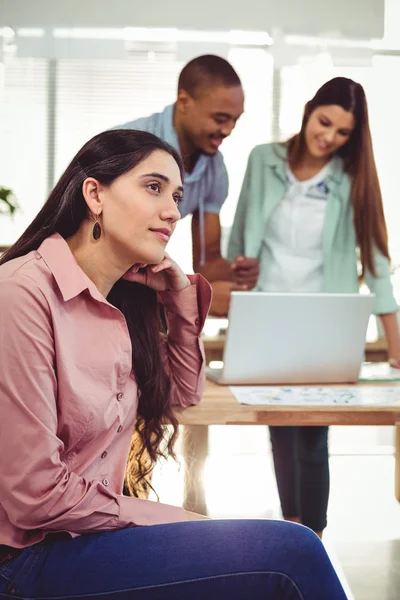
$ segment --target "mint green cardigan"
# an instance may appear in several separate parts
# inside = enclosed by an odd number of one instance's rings
[[[254,147],[250,155],[237,207],[228,247],[228,259],[232,260],[239,255],[259,258],[268,220],[279,202],[284,196],[287,186],[285,174],[286,164],[286,148],[281,144],[265,144]],[[356,251],[357,247],[353,221],[353,211],[350,197],[351,187],[351,178],[344,172],[341,158],[335,155],[327,182],[329,191],[323,235],[324,273],[324,291],[328,293],[354,293],[359,291]],[[365,281],[371,292],[376,295],[374,310],[375,314],[384,314],[396,312],[398,308],[393,292],[390,276],[389,261],[377,251],[375,255],[376,278],[366,272]]]

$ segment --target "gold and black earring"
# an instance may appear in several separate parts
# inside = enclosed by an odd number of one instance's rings
[[[97,240],[101,237],[102,232],[101,227],[96,214],[95,221],[93,227],[92,233],[94,240],[98,241]]]

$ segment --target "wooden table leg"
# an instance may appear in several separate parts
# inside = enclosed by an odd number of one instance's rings
[[[184,497],[183,506],[187,510],[206,515],[207,510],[203,480],[203,475],[204,467],[208,452],[208,426],[202,425],[193,425],[189,426],[184,426],[183,431],[182,447],[183,459],[185,464],[184,481]]]
[[[396,423],[395,442],[395,494],[396,498],[400,503],[400,423]]]

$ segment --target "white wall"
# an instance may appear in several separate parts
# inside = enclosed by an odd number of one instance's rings
[[[191,29],[236,30],[266,30],[270,32],[274,27],[280,27],[288,33],[304,34],[337,33],[350,37],[369,38],[378,38],[383,36],[384,8],[384,0],[245,0],[204,0],[200,2],[183,0],[150,0],[143,2],[136,0],[69,0],[62,2],[51,0],[0,0],[0,26],[57,26],[110,27],[130,26],[145,27],[173,27]]]

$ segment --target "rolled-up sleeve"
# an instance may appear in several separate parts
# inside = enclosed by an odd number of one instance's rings
[[[77,534],[93,531],[110,530],[136,525],[146,525],[186,520],[185,512],[179,508],[115,494],[99,480],[88,480],[69,470],[66,464],[61,460],[64,444],[57,435],[57,386],[56,363],[51,312],[46,299],[33,281],[20,277],[18,281],[11,279],[2,282],[0,288],[0,502],[11,524],[22,530],[68,531]]]
[[[233,261],[238,256],[246,254],[245,247],[245,229],[247,212],[251,199],[251,183],[254,176],[254,169],[253,165],[257,157],[257,147],[250,154],[236,209],[233,223],[228,244],[228,260]]]
[[[210,284],[199,274],[188,276],[191,282],[190,286],[181,291],[165,292],[160,293],[165,310],[168,329],[168,333],[164,347],[166,368],[170,375],[172,383],[172,402],[177,405],[184,406],[190,406],[199,402],[204,391],[205,383],[205,360],[203,343],[201,339],[201,332],[210,307],[212,293]]]
[[[379,315],[397,312],[399,308],[393,293],[393,288],[391,280],[390,268],[389,261],[382,254],[375,250],[374,257],[374,261],[376,276],[374,277],[368,270],[365,275],[365,282],[372,293],[375,294],[374,314]]]

